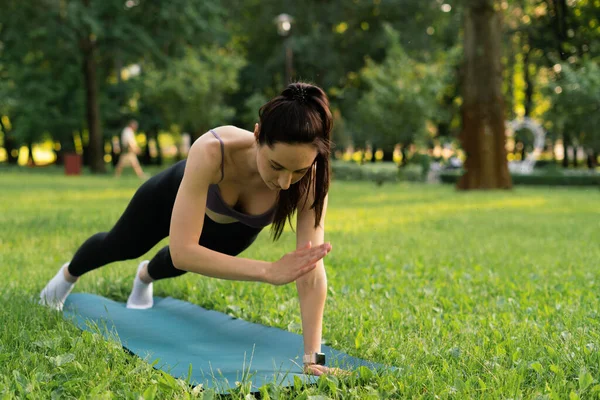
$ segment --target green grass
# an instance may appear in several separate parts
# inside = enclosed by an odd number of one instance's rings
[[[600,192],[596,189],[557,189],[517,187],[514,191],[461,193],[448,186],[393,184],[378,186],[366,183],[333,182],[326,224],[326,238],[335,246],[325,262],[330,286],[324,321],[325,343],[350,354],[400,368],[396,374],[370,376],[365,370],[348,378],[321,378],[316,386],[286,390],[269,387],[270,398],[441,398],[600,398]],[[117,343],[104,341],[99,335],[79,331],[59,315],[31,302],[56,271],[89,235],[112,227],[140,182],[130,174],[117,181],[108,176],[65,177],[55,170],[26,170],[0,169],[0,398],[154,398],[212,397],[212,392],[193,393],[185,383],[169,379],[145,362],[125,354]],[[294,285],[281,287],[224,281],[189,274],[155,284],[155,295],[175,297],[248,320],[298,332],[301,325]],[[126,261],[91,272],[78,283],[74,291],[95,293],[122,301],[128,296],[137,261]],[[274,261],[294,247],[294,234],[288,228],[280,242],[272,243],[266,230],[243,256]],[[241,386],[238,397],[247,395],[247,386]]]

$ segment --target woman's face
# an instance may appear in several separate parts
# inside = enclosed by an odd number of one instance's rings
[[[317,156],[317,150],[315,146],[310,144],[296,144],[276,143],[272,148],[267,145],[259,145],[257,156],[257,164],[258,170],[262,178],[268,187],[273,190],[287,190],[293,184],[299,181],[311,168]]]

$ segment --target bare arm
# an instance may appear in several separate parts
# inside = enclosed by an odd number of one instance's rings
[[[220,167],[221,162],[220,145],[209,133],[198,139],[190,150],[183,179],[176,198],[171,218],[170,235],[170,251],[174,266],[178,269],[216,278],[245,281],[257,281],[280,285],[292,282],[315,268],[315,263],[325,256],[326,252],[323,247],[304,248],[285,255],[277,262],[269,262],[229,256],[209,249],[198,244],[202,231],[205,214],[208,189],[210,184],[217,183],[221,176]]]
[[[316,352],[320,352],[321,347],[322,327],[322,322],[327,291],[327,279],[323,259],[316,262],[316,268],[312,271],[299,278],[296,283],[300,303],[304,344],[304,354],[310,354]],[[301,246],[308,241],[311,241],[313,246],[317,246],[324,243],[324,223],[327,206],[328,197],[326,196],[321,219],[320,224],[317,228],[314,227],[315,219],[314,209],[310,209],[314,196],[311,191],[307,203],[301,202],[302,208],[299,207],[297,219],[297,247]]]
[[[255,281],[265,281],[266,270],[270,263],[266,262],[229,256],[209,249],[198,244],[202,231],[206,207],[208,188],[210,184],[217,183],[220,178],[220,168],[221,158],[219,144],[211,135],[206,135],[195,141],[190,150],[183,179],[176,198],[171,219],[170,234],[170,250],[174,266],[178,269],[217,278],[234,280]]]

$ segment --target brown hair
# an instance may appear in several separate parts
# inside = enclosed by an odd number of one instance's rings
[[[276,143],[297,144],[312,144],[316,147],[318,154],[311,170],[298,182],[279,192],[278,200],[272,228],[273,240],[278,240],[283,230],[287,219],[291,222],[292,216],[297,209],[300,199],[308,200],[309,188],[313,188],[315,196],[314,201],[310,208],[315,210],[315,228],[319,226],[322,214],[325,198],[328,192],[330,182],[329,159],[331,148],[330,136],[333,122],[328,97],[322,89],[312,84],[301,82],[291,83],[279,96],[272,99],[260,108],[259,113],[260,119],[258,141],[260,145],[267,145],[271,147]]]

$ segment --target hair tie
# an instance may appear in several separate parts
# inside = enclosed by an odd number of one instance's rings
[[[297,101],[302,104],[305,104],[307,100],[306,97],[306,91],[305,91],[304,87],[296,87],[293,92],[293,99]]]

